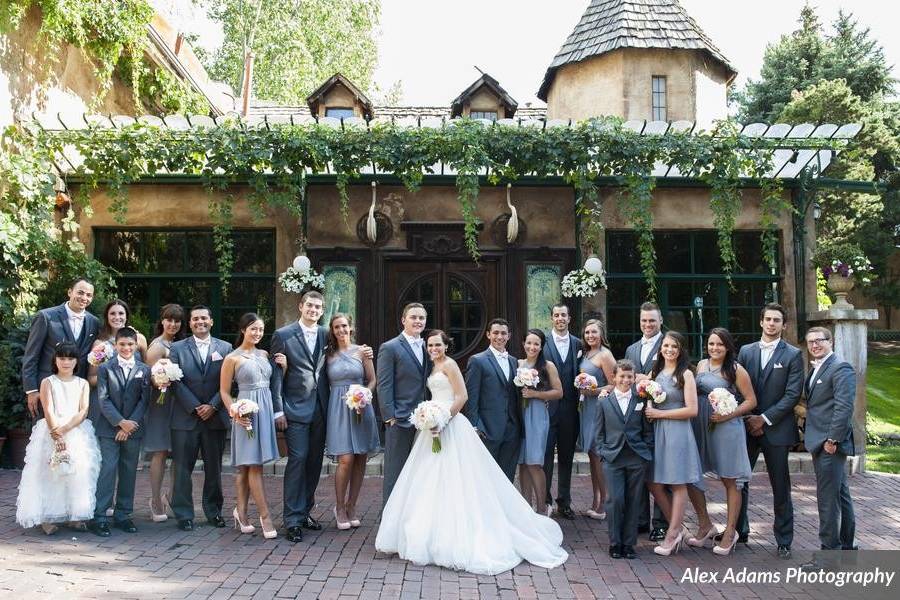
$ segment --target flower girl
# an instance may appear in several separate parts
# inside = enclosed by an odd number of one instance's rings
[[[57,345],[54,356],[53,374],[42,381],[40,387],[40,399],[45,417],[35,424],[26,451],[25,464],[20,481],[16,518],[18,525],[28,528],[39,524],[48,536],[57,530],[57,523],[73,522],[78,527],[80,521],[92,518],[95,505],[95,488],[100,466],[100,454],[91,421],[86,419],[89,403],[89,388],[86,380],[74,375],[78,361],[78,348],[72,343],[64,342]]]

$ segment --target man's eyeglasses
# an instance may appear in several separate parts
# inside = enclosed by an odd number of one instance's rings
[[[815,338],[817,339],[813,339],[807,340],[807,344],[810,346],[818,345],[831,340],[824,338]]]

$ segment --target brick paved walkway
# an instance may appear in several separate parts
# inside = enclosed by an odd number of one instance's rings
[[[435,567],[421,567],[375,552],[374,545],[381,492],[381,478],[366,478],[361,500],[363,527],[350,531],[337,531],[330,516],[333,504],[333,479],[323,478],[315,516],[329,526],[293,546],[283,539],[268,541],[258,535],[241,535],[231,529],[215,529],[204,525],[190,533],[178,531],[173,520],[160,524],[149,522],[147,472],[139,473],[135,520],[140,532],[131,536],[114,529],[110,539],[64,529],[49,538],[38,529],[23,531],[13,522],[19,472],[0,470],[0,597],[21,599],[33,597],[200,598],[252,597],[257,598],[592,598],[822,598],[810,588],[793,585],[679,584],[686,567],[725,571],[726,567],[781,570],[807,560],[818,544],[813,479],[808,475],[794,476],[795,527],[794,560],[787,564],[775,558],[771,532],[771,498],[765,474],[756,474],[751,512],[753,532],[749,545],[740,545],[735,555],[721,559],[707,550],[688,549],[672,559],[655,556],[646,538],[640,544],[637,561],[612,560],[608,557],[606,524],[579,517],[575,522],[561,521],[570,558],[564,566],[551,571],[522,564],[514,570],[495,577],[469,575]],[[856,505],[858,542],[864,549],[900,549],[900,476],[865,474],[851,477],[851,489]],[[723,523],[725,509],[720,485],[711,484],[710,511],[716,523]],[[585,506],[589,497],[589,477],[574,477],[575,506]],[[274,510],[280,518],[281,478],[269,477],[265,483]],[[233,483],[229,474],[224,481],[227,495]],[[231,499],[226,499],[226,512],[230,513]]]

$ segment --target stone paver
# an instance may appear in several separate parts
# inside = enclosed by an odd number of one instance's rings
[[[623,598],[646,599],[681,598],[821,598],[796,584],[701,584],[679,583],[687,568],[724,572],[729,567],[781,572],[806,560],[818,546],[814,480],[809,474],[794,475],[795,533],[793,561],[778,561],[770,534],[772,520],[771,495],[765,474],[755,474],[750,515],[753,531],[749,544],[739,546],[734,556],[719,558],[707,550],[687,549],[673,558],[658,557],[652,553],[653,544],[642,536],[636,561],[612,560],[607,556],[607,524],[580,517],[574,521],[561,521],[570,558],[563,567],[549,571],[523,563],[510,572],[491,577],[459,573],[432,566],[416,566],[392,556],[376,553],[374,544],[381,501],[381,478],[369,476],[363,484],[361,507],[362,528],[340,532],[332,526],[333,478],[323,477],[315,515],[327,526],[322,532],[308,532],[303,543],[290,544],[283,539],[263,540],[260,534],[242,535],[232,529],[216,529],[203,525],[191,533],[178,531],[173,520],[158,524],[149,521],[147,472],[139,472],[135,520],[140,532],[131,536],[114,529],[109,539],[64,529],[50,538],[37,529],[24,531],[14,523],[18,471],[0,471],[0,598],[46,598],[63,594],[68,598],[337,598],[507,598],[550,599]],[[850,478],[857,512],[857,541],[865,549],[900,549],[900,476],[869,473]],[[726,513],[720,484],[710,481],[709,508],[715,522],[722,524]],[[280,519],[282,479],[268,476],[265,484],[277,523]],[[572,479],[576,508],[586,506],[590,492],[589,477],[577,476]],[[227,498],[234,482],[230,474],[224,480]],[[195,495],[199,494],[201,477],[195,474]],[[226,515],[231,512],[232,499],[226,498]],[[693,523],[693,512],[688,508],[688,520]]]

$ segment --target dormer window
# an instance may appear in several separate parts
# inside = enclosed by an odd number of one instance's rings
[[[667,121],[666,76],[652,76],[652,120],[657,121]]]
[[[340,119],[345,118],[349,118],[354,116],[354,112],[353,108],[349,107],[326,107],[325,112],[325,116]]]
[[[496,111],[470,111],[470,118],[475,119],[484,119],[492,121],[496,121],[498,117]]]

